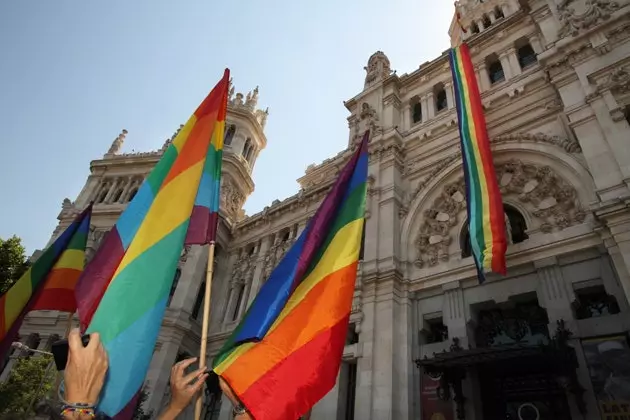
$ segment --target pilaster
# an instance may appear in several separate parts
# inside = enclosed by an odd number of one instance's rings
[[[161,407],[162,400],[169,384],[170,375],[168,374],[175,362],[179,349],[179,343],[173,340],[169,340],[161,345],[158,351],[154,352],[145,382],[147,385],[148,397],[144,405],[145,411],[152,411],[157,414]]]
[[[245,307],[248,308],[251,304],[255,298],[261,286],[266,280],[263,276],[265,260],[265,256],[267,253],[271,245],[271,236],[266,236],[262,240],[258,254],[258,257],[254,274],[248,294]]]
[[[546,309],[549,320],[549,332],[552,337],[557,327],[557,321],[564,320],[571,331],[577,332],[573,312],[570,304],[575,297],[563,277],[562,272],[555,256],[541,260],[534,261],[539,281],[537,291],[540,306]]]
[[[490,84],[489,77],[487,69],[485,62],[479,64],[479,80],[481,88],[482,93],[490,89]]]
[[[192,245],[187,252],[185,258],[186,260],[181,270],[181,275],[176,289],[170,304],[170,308],[175,309],[182,309],[187,312],[191,313],[201,284],[206,271],[207,263],[207,246]]]

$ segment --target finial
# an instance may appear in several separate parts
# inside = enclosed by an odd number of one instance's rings
[[[127,129],[123,129],[121,133],[112,143],[107,153],[108,154],[117,154],[120,150],[121,149],[124,142],[125,138],[128,133]]]
[[[230,77],[229,82],[228,97],[228,101],[231,102],[233,98],[235,90],[233,83],[233,79],[231,78]]]

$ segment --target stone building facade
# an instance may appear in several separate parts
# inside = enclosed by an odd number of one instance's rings
[[[373,420],[430,418],[431,395],[439,395],[445,418],[487,419],[502,418],[552,418],[599,419],[618,402],[630,397],[623,382],[630,374],[621,367],[600,382],[597,357],[612,349],[622,362],[628,355],[630,269],[630,0],[460,0],[449,32],[454,46],[463,40],[469,44],[481,92],[508,229],[507,276],[492,275],[480,286],[470,253],[466,227],[465,194],[452,81],[446,52],[409,74],[397,75],[383,51],[369,57],[363,91],[344,103],[350,114],[348,148],[322,163],[308,166],[296,195],[272,203],[257,215],[245,216],[241,206],[255,187],[250,173],[266,142],[264,128],[267,112],[257,109],[258,89],[246,95],[230,93],[219,231],[208,354],[212,357],[238,321],[273,268],[304,227],[351,153],[351,146],[366,128],[372,129],[365,238],[342,367],[336,387],[307,415],[310,419]],[[200,312],[207,260],[205,247],[185,248],[147,380],[148,408],[158,411],[168,398],[168,371],[176,360],[198,351],[200,336]],[[94,161],[85,187],[74,202],[64,200],[57,235],[90,200],[95,200],[90,253],[94,251],[162,152],[120,154],[125,130],[102,158]],[[507,382],[497,366],[512,368],[550,362],[533,348],[561,348],[570,347],[572,364],[566,372],[514,372],[531,393]],[[43,347],[51,335],[63,332],[64,315],[39,311],[28,316],[21,333],[32,340],[36,332]],[[229,419],[229,403],[217,393],[206,396],[206,419]],[[622,381],[612,403],[602,403],[612,376]],[[492,388],[499,380],[512,394]]]

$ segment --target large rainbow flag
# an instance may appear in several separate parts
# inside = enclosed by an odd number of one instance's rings
[[[62,310],[70,309],[74,311],[74,296],[68,293],[64,288],[73,286],[72,281],[76,281],[76,271],[82,269],[84,251],[90,224],[91,206],[88,206],[70,225],[41,255],[21,277],[4,295],[0,296],[0,360],[3,360],[11,346],[12,341],[17,338],[19,329],[26,314],[32,310],[39,309]],[[64,273],[71,277],[68,283],[59,280]]]
[[[449,55],[458,115],[460,138],[467,196],[467,208],[470,237],[473,257],[478,271],[480,283],[485,280],[484,270],[505,274],[506,270],[505,254],[507,245],[503,205],[494,167],[482,104],[468,46],[465,43],[458,47],[451,49]]]
[[[182,128],[103,242],[94,258],[86,269],[76,290],[80,320],[87,333],[99,332],[109,358],[109,370],[98,408],[110,417],[120,414],[133,400],[143,384],[157,339],[172,283],[184,243],[203,243],[214,239],[217,218],[220,170],[227,105],[229,70],[226,70],[223,77]]]
[[[214,361],[214,371],[224,379],[256,420],[283,419],[297,419],[306,412],[332,388],[336,382],[346,338],[363,232],[367,181],[368,155],[368,132],[357,151],[340,174],[339,178],[308,225],[272,273],[243,318]]]

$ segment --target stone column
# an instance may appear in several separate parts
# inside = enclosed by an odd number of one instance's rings
[[[119,199],[119,203],[125,203],[127,200],[128,193],[135,183],[132,177],[128,177],[126,181],[125,186],[121,195]]]
[[[434,93],[435,92],[431,91],[427,93],[426,98],[427,108],[428,106],[427,118],[428,120],[434,118],[435,114],[436,106],[434,98]],[[423,115],[425,115],[424,110],[423,111]]]
[[[259,290],[262,285],[267,279],[263,278],[264,273],[265,257],[268,251],[271,244],[271,236],[267,236],[263,238],[260,247],[253,279],[248,292],[248,296],[245,297],[245,307],[249,307],[255,298]]]
[[[609,108],[601,95],[596,95],[591,99],[590,104],[603,131],[604,135],[617,162],[621,171],[622,176],[627,185],[630,185],[630,148],[628,142],[628,130],[622,130],[618,129],[619,125],[614,122],[611,117]]]
[[[200,286],[205,279],[205,275],[207,264],[207,246],[192,245],[186,255],[186,260],[181,269],[181,275],[176,290],[171,300],[170,309],[176,309],[183,310],[189,314],[191,314],[195,303]]]
[[[448,109],[452,109],[455,105],[453,90],[453,86],[451,82],[448,82],[444,84],[444,87],[447,98],[447,107]]]
[[[334,420],[338,419],[338,406],[340,394],[340,390],[345,364],[342,362],[337,381],[333,389],[311,409],[311,420]]]
[[[619,279],[627,300],[630,302],[630,280],[628,274],[630,271],[630,210],[616,208],[609,208],[595,214],[602,220],[604,220],[613,239],[604,241],[610,252],[611,258],[616,269]]]
[[[522,72],[515,48],[509,48],[507,51],[509,62],[510,64],[512,77],[519,76]]]
[[[463,291],[458,281],[441,286],[444,293],[443,314],[443,322],[448,328],[449,340],[455,337],[459,338],[461,347],[466,347],[468,343],[466,317],[466,308],[464,300]]]
[[[509,53],[508,51],[501,52],[499,55],[499,59],[501,63],[504,73],[506,81],[512,79],[513,75],[510,62]]]
[[[489,17],[491,23],[493,23],[497,20],[496,17],[494,10],[493,10],[488,13]]]
[[[160,409],[162,399],[166,391],[166,387],[169,386],[170,371],[177,357],[179,349],[179,343],[175,340],[170,340],[163,343],[158,351],[154,352],[145,382],[147,384],[148,398],[144,405],[146,411],[153,410],[156,415]]]
[[[500,6],[505,17],[507,18],[511,13],[511,11],[509,5],[506,3],[505,3]]]
[[[479,75],[481,92],[484,92],[490,89],[490,82],[486,64],[487,63],[483,62],[479,64]]]
[[[536,54],[539,54],[543,52],[543,49],[541,41],[538,35],[531,35],[529,39],[530,44],[532,48]]]
[[[120,185],[122,179],[120,178],[116,178],[112,184],[108,193],[103,202],[104,203],[109,204],[111,201],[112,197],[117,190],[119,185]]]
[[[428,120],[429,118],[429,98],[428,93],[424,95],[423,95],[420,100],[421,101],[422,121],[423,122]]]
[[[556,257],[551,257],[540,260],[534,261],[539,281],[537,291],[540,306],[546,309],[549,320],[549,332],[551,337],[555,332],[558,320],[564,320],[568,328],[577,333],[573,312],[571,307],[571,303],[574,299],[574,294],[564,279]]]
[[[102,192],[105,185],[105,184],[102,180],[102,178],[99,178],[98,181],[99,183],[94,190],[88,201],[96,201]]]
[[[405,132],[409,130],[411,126],[412,122],[411,113],[410,115],[411,109],[411,105],[407,102],[403,107],[401,131]]]
[[[480,32],[484,30],[485,28],[484,24],[483,23],[483,19],[482,21],[481,19],[477,21],[477,24],[479,28]]]

